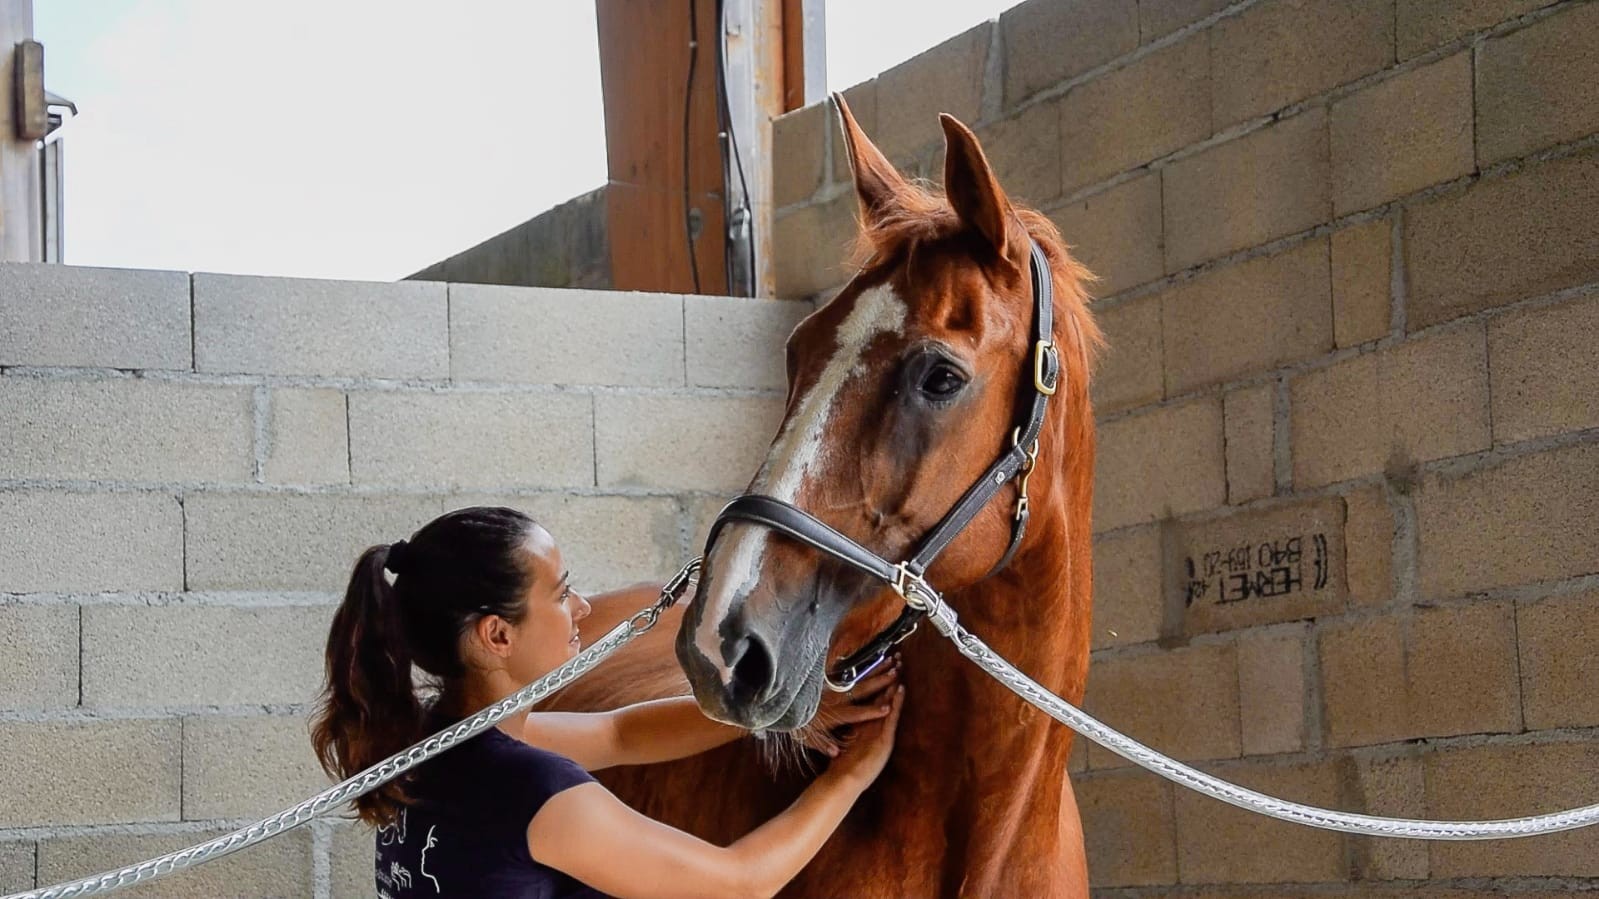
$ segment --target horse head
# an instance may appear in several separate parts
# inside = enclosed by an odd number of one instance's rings
[[[841,97],[835,97],[860,207],[859,270],[838,295],[796,326],[787,343],[788,396],[784,420],[748,491],[788,502],[886,559],[902,559],[1011,445],[1018,409],[1034,393],[1034,288],[1029,259],[1035,244],[1042,249],[1052,279],[1060,387],[1040,442],[1045,447],[1032,478],[1031,504],[1050,526],[1034,526],[1029,543],[1061,538],[1072,492],[1085,538],[1093,433],[1085,380],[1098,335],[1088,314],[1082,283],[1089,275],[1071,259],[1047,218],[1014,205],[999,185],[973,131],[950,116],[941,116],[946,143],[944,193],[941,197],[907,182],[858,126]],[[818,707],[830,662],[856,649],[894,620],[902,604],[883,582],[775,531],[746,521],[726,521],[708,545],[702,577],[677,635],[676,655],[706,713],[751,729],[793,730],[808,723]],[[955,594],[978,583],[1002,560],[1014,534],[1017,482],[981,509],[926,574],[944,593]]]

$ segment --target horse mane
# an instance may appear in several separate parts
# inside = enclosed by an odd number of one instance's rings
[[[1086,385],[1105,345],[1103,334],[1090,313],[1087,285],[1099,279],[1073,257],[1057,226],[1042,212],[1012,203],[1013,212],[1029,236],[1046,252],[1053,278],[1059,329],[1074,337],[1075,346],[1063,347],[1062,357],[1068,384]],[[905,182],[897,188],[894,200],[872,216],[859,215],[857,236],[848,257],[850,265],[858,270],[875,260],[887,260],[913,250],[916,246],[952,238],[964,227],[943,193],[920,183]]]

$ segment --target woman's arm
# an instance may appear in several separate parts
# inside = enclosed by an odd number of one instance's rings
[[[590,771],[621,765],[651,764],[691,756],[731,741],[748,732],[707,718],[691,697],[676,697],[634,704],[606,713],[529,713],[522,738],[531,744],[568,757]],[[851,698],[828,693],[819,717],[830,727],[859,724],[883,717],[889,712],[882,695],[897,682],[897,670],[892,669],[859,685]]]
[[[713,721],[705,716],[691,697],[678,697],[645,702],[602,713],[529,713],[524,730],[525,742],[568,757],[590,772],[619,765],[651,763],[685,757],[724,744],[746,733],[741,729]]]
[[[625,899],[672,899],[676,897],[741,897],[774,895],[808,863],[839,824],[858,796],[879,774],[890,753],[904,693],[896,689],[888,717],[861,729],[854,744],[785,811],[730,846],[718,847],[636,813],[598,784],[586,784],[557,793],[533,818],[528,828],[529,850],[534,860],[562,871],[595,889]]]

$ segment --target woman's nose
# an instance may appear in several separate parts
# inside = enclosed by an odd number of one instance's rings
[[[592,608],[586,597],[579,595],[578,600],[577,612],[574,620],[582,620],[590,615]]]

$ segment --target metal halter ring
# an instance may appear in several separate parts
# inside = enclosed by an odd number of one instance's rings
[[[930,607],[926,599],[936,597],[936,593],[920,574],[913,572],[906,563],[900,563],[894,567],[895,575],[890,585],[895,592],[902,597],[908,607],[920,611],[927,611]]]

